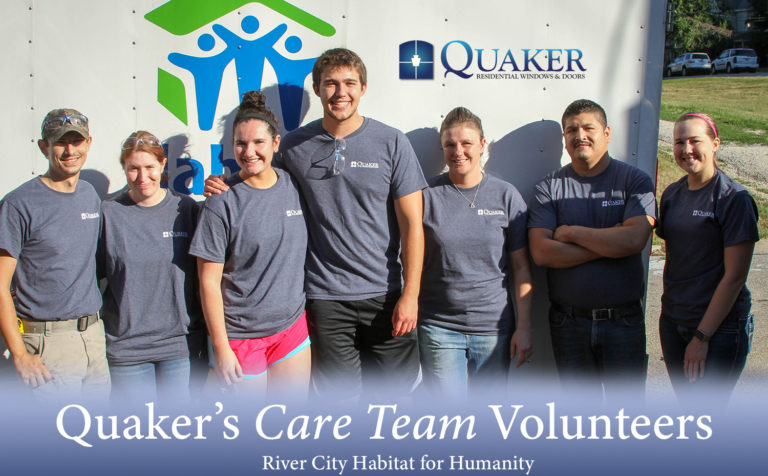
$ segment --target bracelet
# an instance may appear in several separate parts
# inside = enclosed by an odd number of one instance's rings
[[[694,336],[703,342],[707,342],[710,340],[711,336],[708,335],[704,333],[704,332],[697,328],[694,332]]]

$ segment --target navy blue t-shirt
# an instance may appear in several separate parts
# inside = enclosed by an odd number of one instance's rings
[[[584,176],[577,174],[569,164],[553,172],[535,186],[534,197],[530,205],[528,228],[545,228],[554,231],[559,225],[577,225],[595,228],[609,228],[636,216],[656,217],[656,206],[653,183],[647,174],[633,166],[611,159],[610,164],[603,172],[595,176]],[[562,269],[548,268],[548,280],[550,299],[561,304],[586,308],[598,308],[614,306],[640,300],[644,294],[644,270],[641,253],[621,258],[599,258],[577,266]]]
[[[669,186],[663,193],[660,206],[660,216],[656,232],[658,236],[666,240],[666,251],[667,257],[664,270],[664,291],[662,297],[662,312],[676,320],[683,321],[699,321],[708,307],[715,290],[724,273],[724,248],[748,241],[754,242],[759,240],[757,224],[758,216],[756,204],[745,188],[717,169],[714,177],[706,186],[697,190],[689,190],[686,176]],[[745,284],[731,312],[747,311],[750,303],[748,290]]]

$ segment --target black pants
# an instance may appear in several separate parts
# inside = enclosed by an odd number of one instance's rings
[[[392,293],[368,299],[351,301],[307,300],[312,356],[312,380],[315,391],[321,396],[331,396],[344,398],[357,397],[363,393],[377,395],[385,394],[402,395],[407,394],[417,382],[419,375],[419,360],[416,329],[405,336],[393,337],[392,314],[400,293]]]

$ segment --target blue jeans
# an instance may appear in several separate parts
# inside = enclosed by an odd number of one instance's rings
[[[550,328],[554,355],[561,382],[565,390],[577,390],[583,392],[594,398],[610,397],[614,393],[623,393],[640,398],[644,396],[647,367],[646,340],[643,309],[638,305],[636,310],[621,313],[611,319],[595,320],[562,312],[551,306],[549,312]]]
[[[503,392],[506,388],[508,371],[510,364],[510,334],[494,335],[475,335],[427,324],[420,324],[418,330],[419,350],[424,382],[427,389],[436,394],[463,397],[468,393],[485,392],[491,389]]]
[[[189,358],[168,360],[131,365],[110,365],[110,373],[112,381],[112,401],[120,403],[137,403],[142,404],[159,399],[164,401],[185,403],[189,401],[190,369],[190,362]]]
[[[754,327],[753,317],[748,308],[740,315],[730,316],[724,320],[709,341],[704,377],[694,382],[690,382],[684,373],[684,359],[686,347],[693,337],[699,322],[676,322],[669,316],[662,313],[659,323],[660,340],[664,359],[670,379],[676,394],[681,403],[696,398],[722,403],[727,401],[745,366],[751,343]]]

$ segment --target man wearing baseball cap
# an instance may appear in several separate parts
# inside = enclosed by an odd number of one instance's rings
[[[91,185],[78,179],[91,144],[87,117],[74,109],[54,109],[43,120],[38,147],[49,162],[48,172],[25,183],[5,196],[0,203],[0,331],[10,352],[16,370],[25,385],[32,388],[34,396],[47,400],[76,396],[103,400],[108,396],[110,380],[105,352],[104,326],[97,314],[102,302],[97,286],[95,256],[100,224],[100,199]]]

